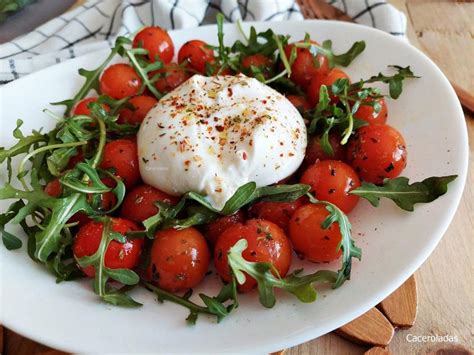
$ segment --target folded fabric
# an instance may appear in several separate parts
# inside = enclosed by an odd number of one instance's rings
[[[168,29],[189,28],[215,22],[216,12],[224,13],[226,21],[233,22],[238,20],[247,21],[267,21],[298,20],[304,19],[295,0],[117,0],[89,0],[85,4],[50,21],[27,34],[6,43],[0,45],[0,84],[4,84],[15,79],[51,65],[94,51],[109,47],[117,36],[130,34],[147,25],[157,25]],[[381,29],[392,34],[404,37],[406,25],[406,16],[384,1],[366,0],[332,0],[331,4],[344,11],[358,23]]]

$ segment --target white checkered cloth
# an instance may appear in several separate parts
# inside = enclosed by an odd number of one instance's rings
[[[50,21],[27,34],[0,45],[0,84],[3,84],[51,65],[94,51],[110,47],[116,36],[129,34],[146,25],[157,25],[168,29],[189,28],[214,22],[216,13],[221,10],[227,21],[234,22],[238,20],[249,21],[277,21],[303,18],[295,0],[88,0],[85,4]],[[344,11],[358,23],[377,28],[397,36],[405,37],[406,21],[405,15],[383,0],[330,0],[331,4]]]

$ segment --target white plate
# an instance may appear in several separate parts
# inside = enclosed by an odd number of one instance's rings
[[[145,305],[139,309],[126,309],[110,306],[99,302],[87,281],[55,284],[53,277],[27,257],[24,249],[10,252],[1,247],[1,322],[7,327],[37,341],[59,349],[74,352],[269,352],[292,346],[322,335],[350,321],[368,310],[392,292],[414,272],[432,252],[446,230],[457,208],[466,178],[468,150],[467,136],[463,113],[453,90],[442,72],[420,51],[392,36],[366,27],[338,22],[301,21],[297,22],[253,23],[259,31],[271,27],[278,33],[290,34],[294,40],[302,39],[306,31],[317,40],[332,39],[336,51],[346,50],[355,40],[366,40],[367,49],[347,70],[354,80],[386,70],[389,64],[409,65],[421,79],[407,81],[399,101],[388,100],[389,122],[403,133],[408,145],[408,167],[402,174],[416,180],[435,175],[459,174],[459,178],[450,185],[449,193],[432,203],[418,206],[415,213],[402,212],[390,201],[383,201],[377,210],[362,201],[351,215],[354,237],[363,251],[362,261],[354,263],[352,279],[337,290],[325,290],[314,304],[300,304],[292,297],[278,293],[278,304],[270,311],[259,306],[256,293],[242,295],[239,310],[219,324],[205,317],[200,318],[195,327],[185,325],[186,310],[170,303],[157,304],[152,294],[144,290],[133,291],[133,296]],[[24,118],[26,131],[43,126],[50,129],[55,123],[40,111],[50,103],[71,97],[80,85],[77,68],[94,68],[108,53],[98,52],[63,63],[18,80],[1,88],[1,146],[13,144],[11,133],[17,118]],[[171,32],[177,49],[187,40],[197,38],[216,44],[216,27],[207,27]],[[225,39],[228,44],[240,37],[236,25],[225,25]],[[211,295],[218,291],[219,284],[215,277],[209,277],[202,289]],[[8,204],[3,200],[0,205],[3,211]],[[303,263],[308,270],[314,266]]]

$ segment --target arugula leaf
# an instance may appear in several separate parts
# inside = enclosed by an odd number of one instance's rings
[[[328,60],[329,65],[332,69],[335,65],[340,65],[345,67],[349,66],[352,61],[360,54],[364,51],[366,46],[365,41],[356,41],[347,52],[340,54],[334,54],[332,47],[332,40],[327,40],[323,42],[322,46],[310,41],[310,37],[306,35],[304,42],[300,42],[295,44],[296,47],[309,49],[309,50],[314,57],[320,54],[324,55]]]
[[[231,48],[231,52],[239,54],[241,58],[248,56],[257,54],[261,54],[265,56],[272,56],[278,48],[278,46],[274,38],[274,32],[270,29],[265,30],[267,31],[257,33],[255,28],[252,26],[250,29],[250,33],[247,40],[247,44],[242,43],[239,39],[236,41]],[[264,39],[263,43],[259,42],[259,38]]]
[[[19,119],[16,124],[16,128],[14,129],[13,134],[14,138],[18,139],[18,142],[10,148],[6,150],[4,147],[0,147],[0,163],[2,163],[7,159],[22,154],[27,153],[31,147],[38,143],[47,141],[48,136],[37,131],[33,130],[32,135],[24,136],[20,129],[23,124],[23,121]]]
[[[416,203],[427,203],[433,201],[447,192],[448,188],[448,184],[456,179],[458,175],[449,175],[451,176],[431,177],[427,178],[420,182],[409,184],[409,179],[405,177],[399,177],[392,179],[385,179],[381,187],[371,183],[363,182],[361,186],[351,191],[350,193],[357,195],[367,200],[375,207],[379,206],[380,197],[389,198],[398,206],[402,209],[408,211],[413,211]]]
[[[8,232],[4,230],[2,230],[2,241],[4,245],[7,250],[13,250],[18,249],[22,247],[22,242],[19,238]]]
[[[388,66],[395,69],[399,72],[391,76],[387,76],[381,73],[368,79],[363,81],[365,83],[381,82],[389,84],[389,91],[390,95],[393,99],[397,99],[402,93],[403,83],[404,79],[411,78],[421,78],[414,75],[410,68],[410,66],[404,67],[399,66],[395,65]]]

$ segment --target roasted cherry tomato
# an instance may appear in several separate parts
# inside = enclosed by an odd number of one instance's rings
[[[131,187],[138,181],[140,177],[138,161],[137,148],[136,143],[128,139],[120,139],[109,142],[105,145],[103,159],[100,165],[102,169],[113,169],[115,175],[123,180],[127,188]]]
[[[249,76],[253,76],[253,73],[251,69],[251,66],[258,68],[262,73],[265,78],[269,78],[271,75],[274,63],[272,59],[262,54],[251,55],[246,57],[242,59],[241,64],[242,71]]]
[[[329,134],[329,143],[333,150],[333,155],[329,155],[329,154],[325,152],[321,145],[321,136],[313,136],[309,138],[304,161],[306,166],[307,165],[315,164],[314,163],[319,160],[341,160],[345,159],[346,153],[345,146],[340,143],[341,139],[340,135],[334,131]]]
[[[96,97],[89,97],[91,98],[87,98],[83,99],[76,104],[72,111],[72,115],[85,115],[90,116],[91,112],[88,106],[90,103],[98,101]],[[111,110],[109,106],[105,104],[102,104],[102,107],[107,111]]]
[[[292,72],[290,78],[294,83],[304,88],[308,87],[313,77],[318,73],[325,73],[329,71],[329,64],[327,58],[321,54],[313,55],[308,48],[296,48],[297,57],[291,67]],[[294,44],[289,44],[284,49],[287,58],[291,58],[290,57]],[[314,44],[319,45],[316,41],[310,41]],[[303,41],[298,42],[302,43]]]
[[[185,43],[180,49],[178,53],[178,61],[180,64],[187,60],[190,67],[201,73],[205,73],[206,67],[206,63],[213,64],[215,60],[214,55],[213,49],[207,47],[207,43],[203,41],[199,40],[192,40]]]
[[[313,262],[329,262],[336,259],[341,255],[341,251],[337,251],[337,247],[341,239],[341,235],[338,223],[333,223],[328,229],[323,229],[321,225],[329,214],[329,212],[323,204],[307,204],[295,211],[290,221],[289,228],[289,234],[293,247],[299,256],[307,259]]]
[[[360,105],[354,116],[355,117],[361,120],[363,120],[370,124],[385,124],[388,116],[387,110],[387,106],[383,98],[379,98],[374,101],[379,104],[380,110],[376,112],[373,105],[374,99],[368,99]]]
[[[167,93],[173,90],[187,80],[190,76],[188,70],[177,64],[172,63],[162,69],[152,72],[150,76],[152,77],[157,74],[161,74],[155,83],[156,89],[162,93]]]
[[[151,252],[151,263],[149,273],[152,281],[164,290],[175,292],[185,290],[197,286],[205,276],[208,270],[210,258],[210,253],[205,238],[194,228],[187,228],[182,230],[170,229],[162,230],[156,233]]]
[[[305,97],[297,95],[286,95],[287,99],[302,113],[311,109],[312,107]]]
[[[133,48],[143,48],[148,50],[148,59],[153,62],[159,59],[165,64],[170,63],[174,55],[174,46],[172,41],[167,31],[161,28],[156,26],[157,27],[146,27],[139,32],[134,38],[133,43]]]
[[[125,97],[137,95],[142,85],[142,80],[140,77],[130,65],[126,64],[113,64],[104,71],[100,79],[100,90],[102,94],[107,95],[115,99],[121,99]]]
[[[217,271],[224,281],[231,281],[231,276],[228,264],[227,253],[231,249],[239,239],[246,239],[248,243],[248,247],[242,254],[245,260],[253,262],[265,262],[272,263],[281,277],[285,277],[290,267],[292,254],[290,242],[281,228],[269,221],[257,219],[252,219],[243,224],[237,224],[227,229],[218,237],[214,252],[214,261]],[[240,291],[245,292],[250,290],[256,286],[256,281],[247,275],[246,282],[238,287]]]
[[[308,100],[312,106],[315,106],[319,101],[320,88],[323,84],[327,86],[329,95],[333,104],[338,102],[338,98],[331,94],[331,85],[338,79],[346,79],[350,80],[349,76],[345,72],[337,68],[335,68],[326,73],[321,73],[319,72],[314,75],[308,88],[307,94],[308,96]]]
[[[123,244],[115,240],[111,241],[105,253],[105,259],[104,263],[107,268],[116,269],[121,268],[132,269],[138,265],[143,243],[143,239],[127,240]],[[103,222],[90,221],[90,222],[81,227],[74,240],[73,245],[73,251],[75,259],[93,255],[99,247],[102,237],[104,226]],[[137,231],[138,227],[131,221],[120,218],[111,218],[111,230],[119,233],[123,235],[131,231]],[[94,277],[95,273],[95,266],[88,266],[82,270],[88,277]]]
[[[140,185],[135,187],[125,196],[121,210],[121,216],[129,219],[137,223],[142,222],[146,219],[156,214],[160,209],[154,205],[154,202],[158,201],[166,203],[174,206],[179,200],[179,198],[174,196],[169,195],[149,185]]]
[[[53,197],[60,197],[62,193],[62,189],[61,184],[58,178],[54,178],[54,179],[47,183],[44,189],[44,192],[50,196]]]
[[[144,95],[139,95],[131,98],[128,102],[133,108],[124,108],[120,110],[119,115],[118,122],[122,124],[127,123],[127,124],[136,125],[140,124],[144,119],[147,114],[153,106],[157,103],[156,99],[150,96]]]
[[[241,223],[245,223],[245,214],[240,210],[232,215],[220,217],[214,221],[208,224],[204,228],[204,234],[206,238],[209,242],[211,246],[214,246],[216,242],[218,237],[226,230],[232,226]]]
[[[284,230],[287,231],[289,221],[295,210],[303,205],[303,200],[301,198],[292,202],[267,202],[265,201],[256,203],[250,208],[249,212],[251,216],[258,219],[262,219],[267,220],[274,223]]]
[[[78,149],[78,153],[70,158],[68,163],[67,168],[70,169],[74,168],[79,162],[83,162],[85,158],[83,150],[80,147],[76,149]]]
[[[396,178],[406,166],[407,153],[405,140],[399,131],[388,125],[370,125],[360,128],[356,133],[349,141],[347,152],[347,160],[363,180],[377,184],[381,184],[385,178]]]
[[[343,212],[348,213],[354,208],[359,200],[358,196],[348,193],[352,190],[360,186],[360,180],[355,171],[348,165],[341,161],[333,160],[318,161],[307,169],[301,177],[301,183],[310,185],[317,199],[327,201],[332,203],[339,207]]]

